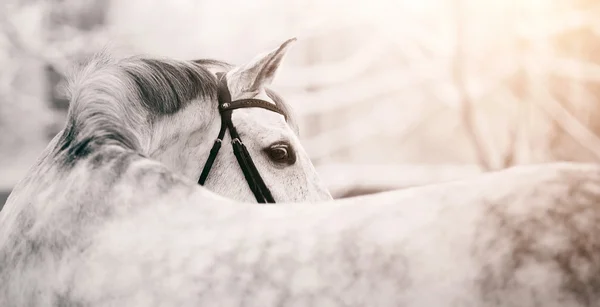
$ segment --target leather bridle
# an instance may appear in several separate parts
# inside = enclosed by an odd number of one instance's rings
[[[231,95],[227,83],[226,75],[223,73],[218,73],[218,107],[221,118],[221,127],[217,138],[211,150],[198,181],[199,185],[204,185],[221,146],[226,130],[229,130],[234,154],[248,184],[258,203],[275,203],[273,196],[260,175],[246,147],[243,143],[235,127],[232,122],[232,114],[233,110],[243,108],[262,108],[283,115],[287,121],[287,116],[283,110],[273,103],[259,99],[242,99],[231,102]]]

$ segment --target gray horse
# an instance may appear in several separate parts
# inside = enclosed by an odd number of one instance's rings
[[[15,189],[0,217],[0,306],[425,306],[600,306],[600,165],[557,164],[521,167],[466,180],[338,201],[260,205],[231,200],[195,184],[200,167],[198,156],[185,148],[203,143],[199,127],[212,119],[193,108],[202,108],[191,102],[186,108],[194,116],[171,112],[173,101],[185,101],[174,90],[159,101],[164,113],[150,113],[155,124],[145,127],[144,120],[115,105],[114,110],[75,101],[71,108],[71,121],[63,134],[56,138],[27,178]],[[141,96],[139,87],[126,94],[140,68],[147,60],[129,60],[112,67],[95,78],[98,67],[89,68],[74,99],[133,102]],[[283,118],[258,110],[249,111],[240,119],[240,133],[261,127],[265,120],[285,133]],[[298,169],[288,176],[299,182],[314,182]],[[178,135],[183,129],[185,137],[172,137],[154,141],[148,135]],[[294,198],[328,198],[324,192],[314,192]],[[259,144],[270,144],[274,140],[255,138],[248,132],[243,135]],[[175,153],[168,148],[176,146],[180,159],[163,159]],[[254,127],[241,121],[261,116]],[[305,185],[288,189],[321,191]],[[104,121],[105,116],[120,124],[116,128]],[[86,95],[87,88],[101,89]],[[162,152],[156,144],[167,143]],[[180,121],[189,123],[190,127],[181,127]],[[169,61],[170,65],[191,65]]]

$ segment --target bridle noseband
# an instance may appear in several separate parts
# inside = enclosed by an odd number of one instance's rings
[[[232,101],[225,74],[218,73],[218,95],[219,111],[221,118],[221,127],[217,138],[211,150],[198,181],[199,185],[204,185],[221,146],[226,130],[229,130],[232,141],[233,152],[243,173],[246,180],[258,203],[275,203],[273,196],[260,175],[246,147],[242,142],[240,137],[235,127],[232,122],[232,111],[236,109],[245,108],[262,108],[283,115],[287,121],[287,116],[284,111],[274,104],[264,100],[258,99],[243,99]]]

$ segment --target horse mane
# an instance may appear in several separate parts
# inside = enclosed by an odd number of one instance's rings
[[[58,153],[65,153],[67,161],[74,161],[85,156],[97,146],[108,143],[115,143],[136,151],[141,152],[140,140],[157,118],[174,113],[184,108],[193,100],[216,101],[218,82],[209,69],[216,67],[227,71],[233,66],[224,62],[208,59],[189,61],[140,57],[139,56],[115,59],[106,52],[101,52],[94,56],[69,78],[67,91],[70,101],[67,123],[57,144]],[[268,96],[286,112],[291,112],[291,108],[272,90],[267,89]],[[295,122],[291,125],[297,130]]]

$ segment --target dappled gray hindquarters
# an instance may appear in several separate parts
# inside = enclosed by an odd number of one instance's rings
[[[19,305],[73,305],[96,306],[112,305],[143,306],[150,301],[159,305],[198,305],[214,303],[236,306],[295,305],[362,306],[369,304],[377,306],[403,305],[412,306],[443,305],[447,302],[477,306],[593,306],[599,303],[598,270],[600,264],[597,232],[600,209],[596,204],[600,193],[600,168],[596,165],[565,163],[514,168],[469,180],[429,186],[330,203],[263,205],[233,203],[170,175],[157,165],[127,171],[122,178],[137,178],[138,182],[109,184],[93,192],[65,191],[74,199],[95,199],[75,205],[65,205],[58,201],[50,203],[62,213],[47,215],[25,208],[14,217],[16,211],[2,211],[0,258],[6,265],[0,269],[0,303]],[[125,187],[135,193],[146,192],[145,197],[130,198],[127,194],[113,193]],[[116,158],[105,165],[101,171],[111,173],[121,159]],[[128,199],[129,208],[119,207],[123,199]],[[63,278],[46,277],[48,270]]]

